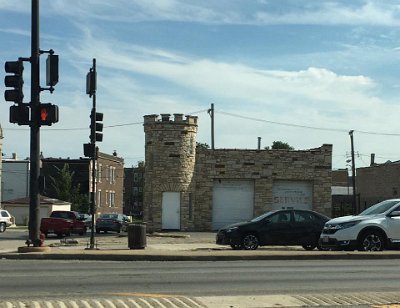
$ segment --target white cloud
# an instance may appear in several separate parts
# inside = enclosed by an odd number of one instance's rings
[[[316,25],[320,24],[325,25],[370,25],[393,26],[398,26],[400,23],[400,5],[393,3],[382,3],[382,1],[365,1],[363,5],[355,7],[351,5],[345,5],[330,1],[325,3],[321,1],[319,6],[311,10],[305,10],[279,14],[275,14],[263,11],[255,14],[257,22],[264,24],[309,24]]]
[[[96,19],[113,21],[116,19],[121,22],[156,21],[168,21],[193,22],[215,24],[256,24],[260,25],[271,24],[356,25],[371,25],[398,26],[400,22],[400,5],[394,1],[384,1],[372,0],[360,1],[359,6],[351,2],[333,1],[316,1],[311,4],[299,3],[295,6],[288,2],[280,0],[280,7],[287,7],[287,10],[274,10],[272,5],[277,5],[273,2],[269,3],[264,1],[253,3],[244,0],[233,2],[221,1],[200,1],[158,0],[145,1],[141,0],[76,0],[72,3],[62,0],[46,0],[45,11],[49,14],[59,14],[66,15],[83,20]],[[3,1],[4,4],[10,1]]]

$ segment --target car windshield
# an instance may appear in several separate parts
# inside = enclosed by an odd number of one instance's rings
[[[277,211],[269,211],[271,212],[267,212],[259,216],[252,219],[251,222],[256,222],[260,221],[276,212]]]
[[[400,203],[400,201],[398,200],[386,200],[372,206],[368,208],[359,214],[361,216],[368,215],[372,215],[384,213],[396,204]]]

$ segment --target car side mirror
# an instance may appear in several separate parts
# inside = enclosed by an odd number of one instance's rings
[[[400,211],[398,210],[394,210],[396,211],[392,211],[389,215],[391,217],[396,217],[400,216]]]
[[[270,223],[272,221],[269,219],[264,220],[265,223]]]

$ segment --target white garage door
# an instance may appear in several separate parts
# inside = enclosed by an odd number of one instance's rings
[[[273,209],[305,209],[312,210],[312,183],[305,181],[274,181],[273,186]]]
[[[213,187],[213,197],[212,220],[212,230],[218,230],[225,225],[248,220],[253,218],[254,198],[254,181],[226,180],[215,180]]]

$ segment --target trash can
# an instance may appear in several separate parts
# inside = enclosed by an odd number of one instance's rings
[[[143,224],[134,223],[136,224],[129,224],[127,229],[128,233],[128,247],[131,249],[144,249],[146,246],[146,225],[142,223]]]

